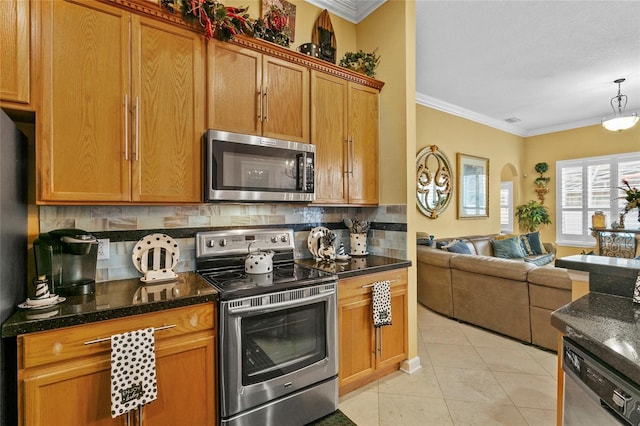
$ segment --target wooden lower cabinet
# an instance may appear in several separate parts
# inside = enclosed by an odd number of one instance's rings
[[[407,287],[407,269],[400,269],[339,280],[338,296],[339,346],[339,395],[347,393],[398,369],[401,362],[407,359],[407,346],[408,342],[407,323],[408,292]],[[391,281],[391,301],[392,325],[378,328],[373,326],[372,283],[386,280]]]
[[[126,425],[126,414],[113,419],[110,410],[110,340],[85,346],[85,341],[143,328],[175,324],[175,328],[155,332],[158,398],[142,408],[143,425],[213,425],[217,422],[215,374],[215,309],[213,304],[203,304],[112,320],[19,336],[18,341],[19,373],[19,416],[21,425]],[[139,424],[137,412],[131,424]]]

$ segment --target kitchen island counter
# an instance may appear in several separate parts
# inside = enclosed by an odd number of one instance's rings
[[[341,279],[380,272],[388,271],[396,269],[407,268],[411,266],[411,262],[407,260],[398,259],[374,255],[369,255],[365,256],[351,256],[350,259],[342,261],[317,261],[314,259],[298,259],[295,263],[308,267],[335,274]]]
[[[20,309],[2,324],[2,338],[7,337],[118,318],[209,302],[217,301],[217,292],[212,286],[194,272],[179,273],[175,281],[153,284],[144,284],[137,278],[96,283],[96,294],[67,297],[65,301],[47,309]]]
[[[638,327],[640,320],[640,304],[634,304],[630,298],[595,292],[591,292],[586,295],[568,304],[552,313],[551,320],[552,325],[580,345],[635,383],[640,386],[640,335]]]

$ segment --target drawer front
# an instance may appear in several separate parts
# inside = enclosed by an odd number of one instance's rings
[[[198,331],[215,329],[215,307],[213,303],[208,303],[121,318],[47,331],[22,335],[18,337],[18,357],[20,369],[109,352],[111,348],[110,337],[115,334],[152,327],[175,326],[160,330],[155,333],[155,339],[160,342],[165,339]],[[96,343],[84,344],[98,339],[107,339]]]
[[[399,269],[370,274],[349,278],[339,280],[338,293],[338,299],[342,300],[357,296],[371,294],[374,282],[389,280],[391,283],[391,289],[392,293],[396,289],[407,285],[407,268]]]

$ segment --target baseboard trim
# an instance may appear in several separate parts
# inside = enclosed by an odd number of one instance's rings
[[[406,360],[401,363],[400,370],[410,375],[414,374],[416,372],[422,368],[419,356],[416,356],[416,357],[409,359]]]

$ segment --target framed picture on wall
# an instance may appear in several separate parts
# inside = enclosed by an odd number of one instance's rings
[[[295,39],[296,9],[295,5],[285,0],[262,0],[262,17],[264,18],[268,12],[272,10],[272,7],[276,7],[282,14],[285,20],[283,31],[289,37],[289,41],[293,43]]]
[[[489,159],[460,153],[457,153],[457,202],[458,206],[457,215],[458,219],[476,219],[489,217]]]

